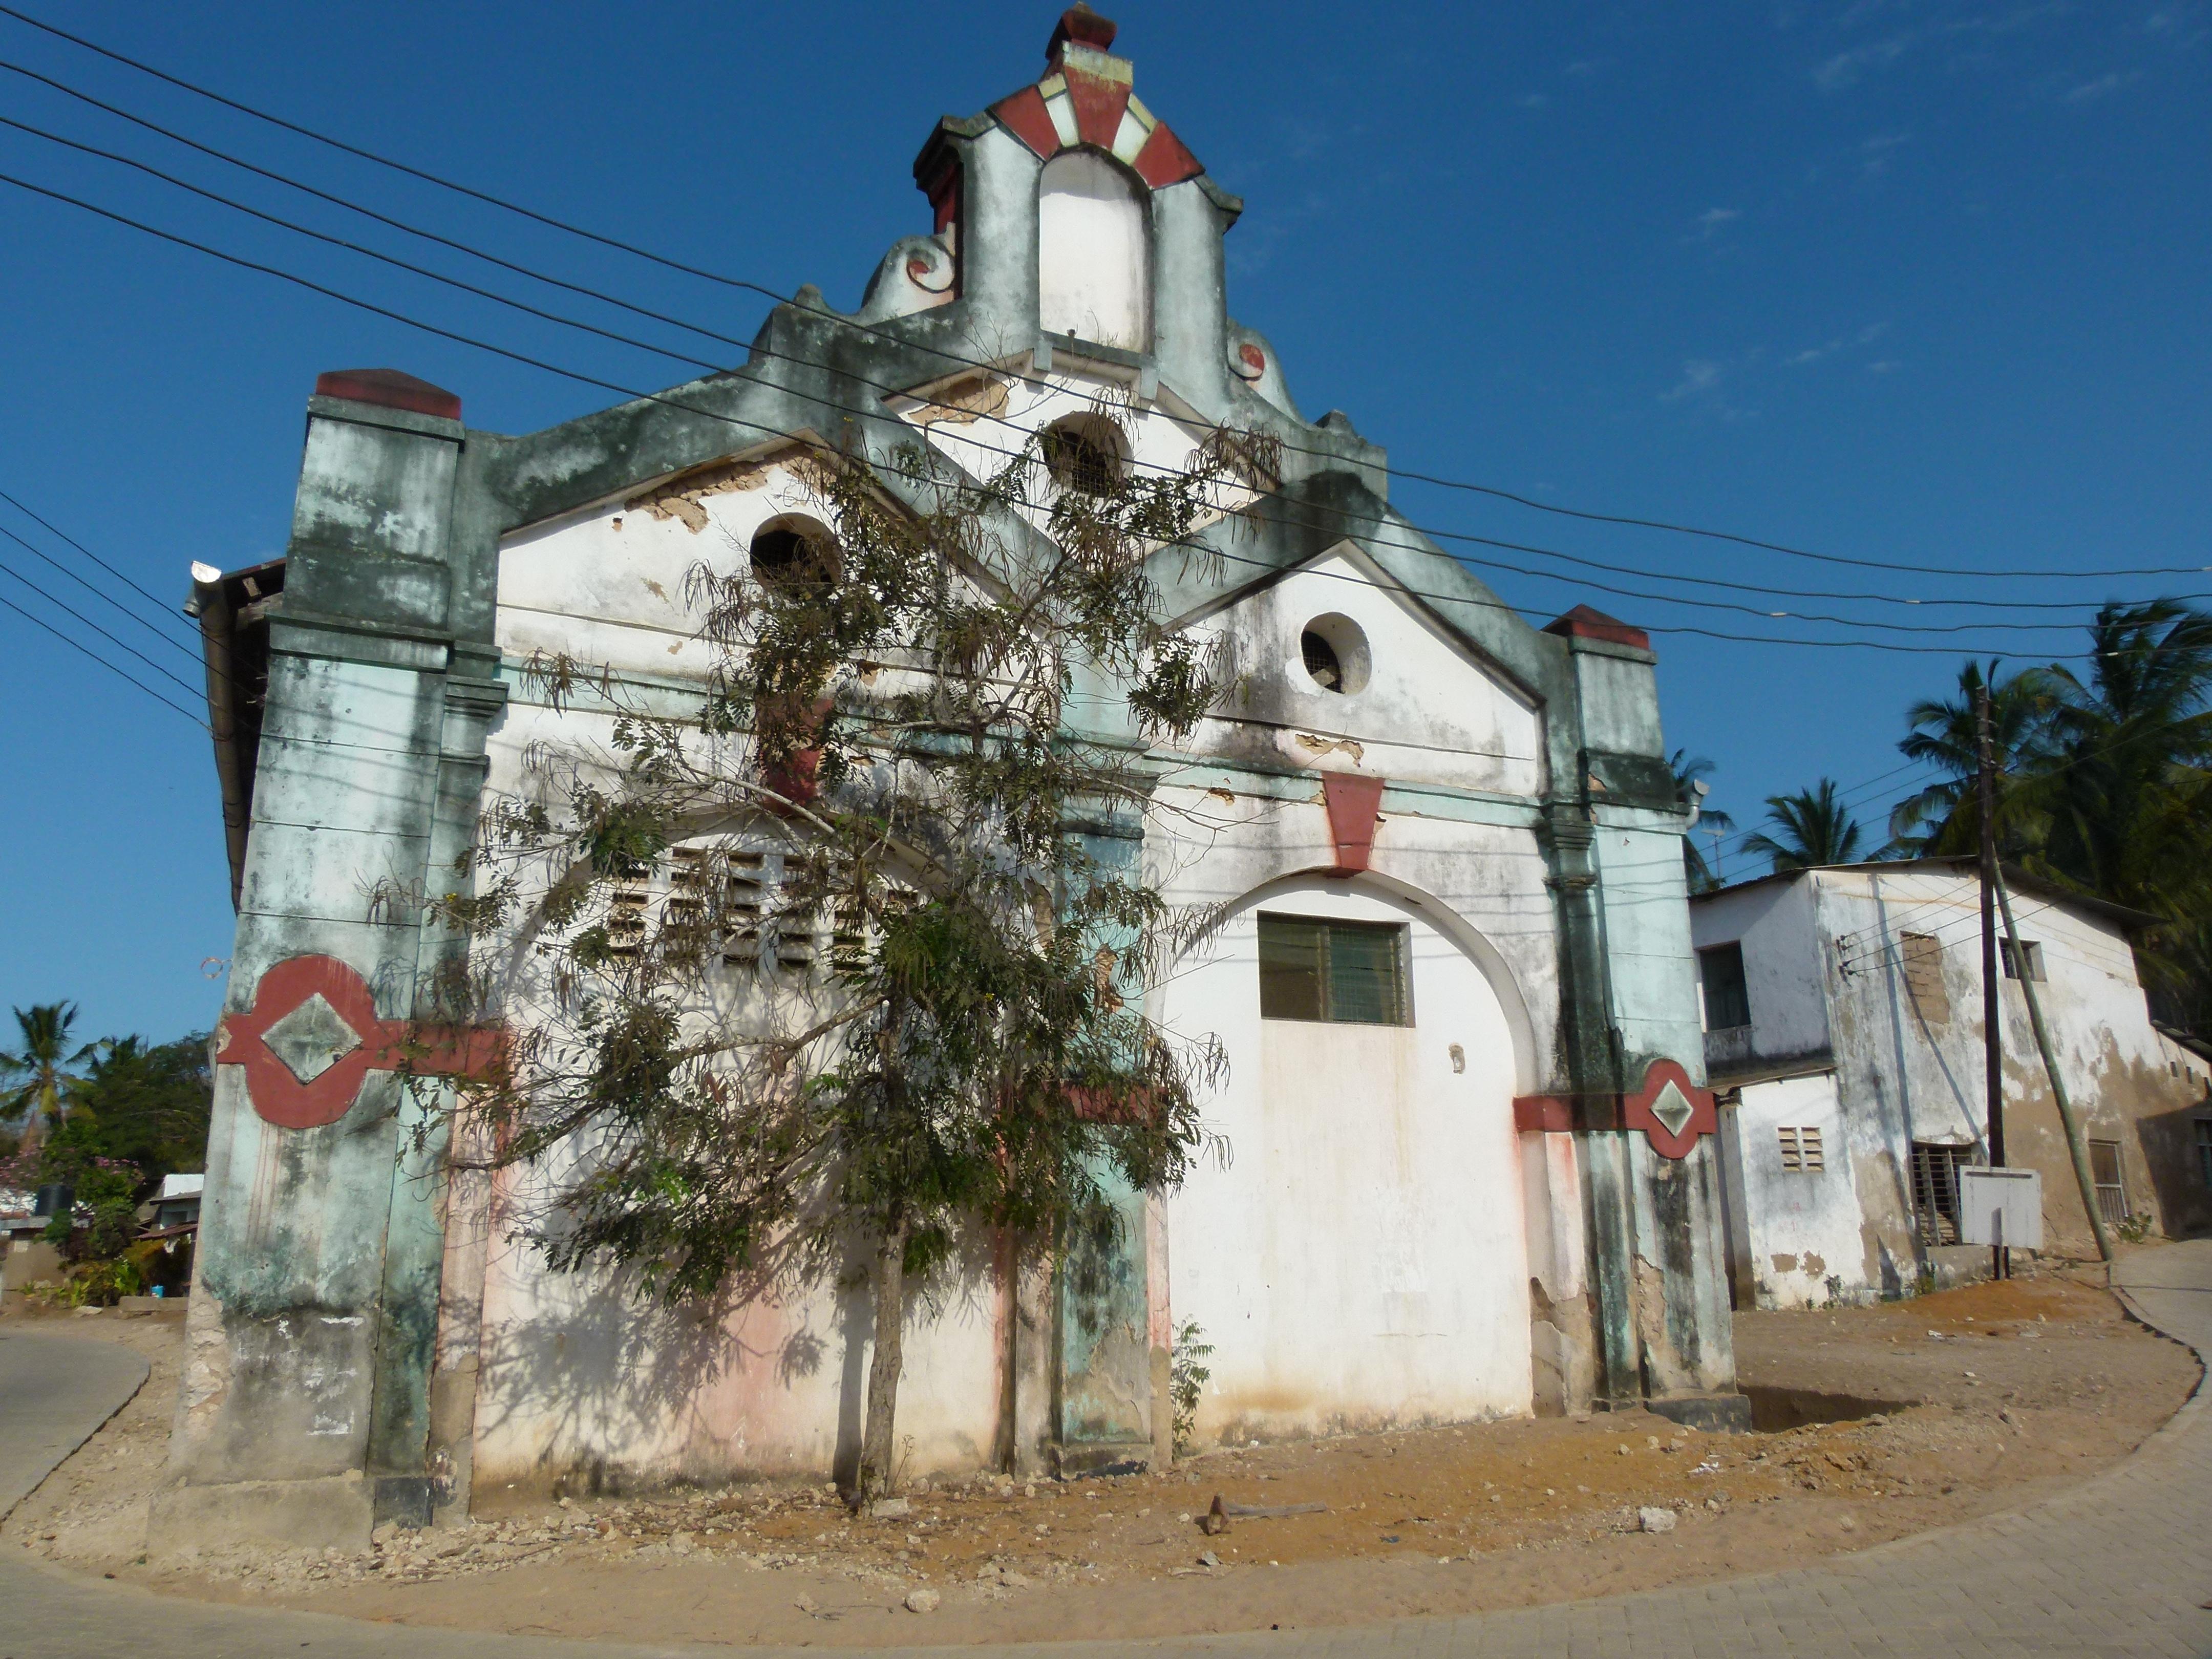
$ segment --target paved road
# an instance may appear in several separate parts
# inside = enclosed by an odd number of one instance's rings
[[[1269,1655],[1271,1659],[1361,1659],[1376,1654],[1451,1659],[1999,1659],[1999,1656],[2163,1656],[2201,1659],[2212,1653],[2212,1405],[2203,1388],[2172,1420],[2123,1465],[2056,1498],[2021,1512],[1919,1535],[1816,1567],[1686,1589],[1461,1619],[1412,1620],[1375,1629],[995,1650],[993,1659],[1156,1659],[1184,1655]],[[11,1552],[0,1553],[0,1659],[352,1659],[405,1652],[410,1659],[623,1659],[701,1651],[397,1629],[320,1616],[218,1608],[69,1577],[31,1565]],[[2137,1316],[2205,1354],[2212,1352],[2212,1240],[2145,1253],[2120,1266],[2118,1284]],[[94,1344],[44,1338],[52,1346],[34,1350],[0,1340],[0,1410],[22,1396],[77,1401],[79,1440],[129,1396],[137,1379],[95,1392]],[[75,1381],[31,1382],[28,1370],[81,1366]],[[873,1650],[873,1659],[900,1659],[899,1650]],[[12,1468],[0,1461],[0,1493]]]
[[[149,1362],[131,1350],[106,1342],[11,1332],[0,1328],[0,1520],[134,1395],[149,1376]]]

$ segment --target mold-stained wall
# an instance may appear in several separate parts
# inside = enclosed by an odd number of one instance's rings
[[[1986,1251],[1927,1243],[1911,1187],[1911,1146],[1916,1142],[1959,1148],[1970,1163],[1988,1163],[1978,882],[1970,860],[1847,866],[1753,883],[1694,901],[1692,917],[1698,945],[1741,942],[1751,1026],[1707,1033],[1708,1060],[1717,1084],[1741,1086],[1729,1167],[1746,1220],[1736,1255],[1740,1294],[1747,1272],[1759,1306],[1896,1294],[1932,1275],[1941,1281],[1986,1268]],[[2178,1235],[2212,1217],[2212,1191],[2196,1150],[2198,1118],[2209,1119],[2203,1061],[2152,1027],[2124,914],[2030,884],[2012,896],[2022,940],[2039,946],[2044,978],[2037,987],[2059,1063],[2088,1139],[2118,1146],[2124,1206],[2147,1225]],[[2075,1176],[2018,979],[2000,975],[2007,1163],[2040,1171],[2046,1249],[2077,1256],[2094,1251]],[[1823,1173],[1783,1169],[1781,1129],[1825,1125]]]
[[[696,707],[712,665],[685,595],[694,567],[741,572],[763,526],[820,518],[812,459],[842,450],[873,464],[887,499],[923,510],[934,500],[895,459],[917,447],[950,478],[987,480],[1055,422],[1109,419],[1125,465],[1182,468],[1218,426],[1278,441],[1152,568],[1171,618],[1221,648],[1228,692],[1187,741],[1146,750],[1111,684],[1078,680],[1068,735],[1138,752],[1153,810],[1069,824],[1103,859],[1139,860],[1174,902],[1218,908],[1225,923],[1146,994],[1172,1028],[1220,1035],[1231,1070],[1207,1110],[1224,1153],[1176,1194],[1122,1194],[1119,1237],[1033,1263],[984,1238],[913,1316],[898,1411],[909,1472],[1080,1469],[1168,1456],[1172,1333],[1195,1322],[1215,1348],[1201,1440],[1643,1403],[1712,1422],[1747,1421],[1729,1350],[1722,1187],[1700,1040],[1680,841],[1686,812],[1668,769],[1649,638],[1584,606],[1536,630],[1390,507],[1387,459],[1339,413],[1304,420],[1272,343],[1228,316],[1223,240],[1242,209],[1140,100],[1104,21],[1078,9],[1065,19],[1043,76],[975,118],[940,122],[915,166],[935,223],[890,246],[849,316],[810,287],[770,313],[745,365],[523,437],[462,428],[458,398],[385,370],[335,374],[316,402],[282,599],[230,1005],[239,1035],[218,1066],[217,1120],[168,1537],[213,1540],[238,1530],[349,1542],[375,1518],[418,1524],[465,1514],[474,1481],[530,1487],[850,1472],[872,1334],[866,1304],[829,1274],[732,1285],[715,1306],[655,1312],[610,1267],[556,1275],[521,1238],[545,1213],[560,1169],[448,1170],[437,1129],[375,1065],[334,1121],[291,1127],[252,1024],[264,973],[319,953],[373,987],[379,1031],[426,1018],[429,977],[469,951],[511,1033],[549,1018],[553,993],[527,934],[456,939],[422,900],[466,889],[468,836],[484,802],[527,791],[531,752],[611,752],[611,713],[585,686],[555,706],[529,670],[548,654],[617,676],[631,698],[676,714]],[[1267,909],[1402,924],[1411,949],[1412,1024],[1388,1028],[1259,1017],[1254,918]],[[797,973],[687,1018],[765,1021],[806,1003]],[[1032,502],[994,517],[1007,557],[1051,557],[1049,514]]]

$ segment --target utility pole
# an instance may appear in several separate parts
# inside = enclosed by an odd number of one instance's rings
[[[1987,1143],[1992,1167],[2005,1167],[2002,1112],[2002,1039],[1995,894],[1996,878],[1996,841],[1994,825],[1996,790],[1990,701],[1986,683],[1977,687],[1976,703],[1978,783],[1983,997],[1984,1000]],[[2008,1249],[2003,1244],[1992,1244],[1992,1278],[2008,1278]]]
[[[2098,1204],[2094,1176],[2081,1124],[2071,1103],[2059,1067],[2014,923],[2010,902],[1999,872],[1996,885],[1997,902],[2002,911],[2006,935],[2029,1013],[2031,1024],[2048,1077],[2066,1137],[2080,1194],[2101,1261],[2109,1264],[2113,1259],[2109,1234]]]

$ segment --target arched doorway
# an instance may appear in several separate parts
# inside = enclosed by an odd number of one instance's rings
[[[1511,1108],[1516,1072],[1512,1031],[1504,1005],[1474,959],[1436,919],[1441,906],[1395,895],[1375,883],[1305,877],[1262,888],[1163,986],[1161,1015],[1173,1030],[1220,1037],[1232,1070],[1206,1112],[1230,1145],[1226,1164],[1207,1159],[1166,1202],[1170,1308],[1176,1327],[1195,1322],[1214,1350],[1196,1427],[1200,1443],[1526,1413],[1531,1406],[1529,1306],[1522,1191]]]

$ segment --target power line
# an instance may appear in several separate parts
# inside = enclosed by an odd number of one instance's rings
[[[0,124],[64,147],[128,167],[188,192],[272,225],[550,321],[712,373],[719,371],[726,365],[672,350],[573,318],[561,315],[341,237],[312,228],[187,181],[131,156],[76,141],[0,114]]]
[[[210,157],[394,228],[516,274],[752,354],[817,368],[815,360],[778,351],[509,260],[464,241],[420,228],[191,138],[24,66],[0,58],[1,67]],[[710,371],[722,365],[564,317],[263,211],[181,179],[130,156],[70,139],[28,124],[0,116],[0,122],[36,137],[138,170],[176,187],[305,236],[331,244],[544,319]],[[2076,601],[1905,597],[1889,594],[1789,588],[1594,560],[1557,549],[1489,538],[1432,526],[1417,526],[1426,535],[1561,560],[1583,568],[1692,586],[1794,599],[1833,599],[1856,603],[2014,611],[2075,611]],[[1014,375],[1002,366],[961,357],[957,362],[1039,386],[1052,384],[1030,375]],[[1607,588],[1627,596],[1695,606],[1704,603],[1692,599]],[[1527,498],[1470,483],[1461,487],[1522,501]],[[2005,623],[2005,628],[2068,628],[2072,624]],[[863,379],[861,383],[890,394],[907,391]],[[1807,616],[1799,619],[1853,624],[1854,619]],[[994,423],[1019,428],[1000,416],[986,415]],[[1776,615],[1755,607],[1735,607],[1750,615]],[[1421,474],[1400,474],[1437,483],[1451,483]],[[1137,466],[1165,471],[1156,463],[1133,462]],[[1422,554],[1453,557],[1437,550],[1421,549]],[[2183,599],[2212,598],[2212,594],[2185,594]],[[1497,563],[1491,568],[1514,570],[1516,567]]]
[[[196,185],[133,157],[65,137],[29,124],[0,115],[0,125],[140,172],[180,190],[307,238],[331,245],[538,318],[709,372],[718,371],[722,365],[547,310],[350,240],[307,227]],[[1583,568],[1717,588],[1794,599],[1838,599],[1853,602],[2012,610],[2075,610],[2065,601],[2005,601],[1972,599],[1910,599],[1887,595],[1798,590],[1669,572],[1656,572],[1589,558],[1561,550],[1416,525],[1412,527],[1435,538],[1555,559]],[[1738,614],[1869,628],[1893,632],[1952,635],[1990,630],[2072,632],[2075,623],[2008,622],[1987,623],[1911,624],[1802,612],[1790,612],[1620,586],[1429,548],[1408,548],[1421,556],[1452,559],[1492,569],[1563,581],[1624,597]],[[179,137],[179,142],[350,210],[532,278],[720,340],[758,355],[807,367],[825,367],[815,360],[744,343],[483,252],[465,244],[420,230]],[[912,395],[908,390],[859,376],[860,382],[887,395]],[[1014,422],[992,413],[982,417],[1013,430],[1024,430]],[[1165,472],[1172,470],[1158,463],[1133,462],[1139,469]],[[139,118],[94,99],[88,100],[132,121]],[[978,447],[1012,458],[1016,452],[978,442]],[[139,122],[166,137],[178,137],[149,123]],[[59,88],[59,83],[33,74],[31,77]],[[1372,515],[1347,515],[1380,524]],[[0,67],[31,73],[0,60]],[[2183,599],[2212,598],[2212,594],[2187,594]],[[827,403],[795,391],[793,395]]]
[[[57,598],[12,567],[0,562],[0,573],[14,580],[57,608],[65,612],[154,671],[174,682],[188,694],[198,695],[202,689],[184,679],[115,635],[85,615]]]
[[[48,187],[0,172],[1,181],[231,264],[271,276],[422,331],[565,378],[771,436],[796,440],[797,434],[708,410],[574,369],[413,317],[276,266],[245,258]],[[1644,631],[1742,643],[1762,643],[1821,649],[1865,648],[1903,653],[1953,655],[1959,647],[1864,640],[1809,640],[1731,633],[1685,624],[1652,625]],[[1444,595],[1408,586],[1404,591],[1413,597],[1511,611],[1516,608],[1499,601],[1476,600],[1462,595]],[[1845,618],[1799,618],[1911,632],[1958,632],[1959,629],[1920,628]],[[1531,578],[1565,582],[1571,579],[1552,572],[1498,565]],[[1646,594],[1656,601],[1741,611],[1743,607]],[[1214,550],[1198,549],[1214,556],[1270,570],[1274,566]],[[1368,577],[1322,571],[1312,574],[1371,586]],[[979,447],[1017,459],[1027,459],[1019,453],[979,443]],[[828,400],[782,386],[791,395],[835,408]],[[1420,555],[1432,550],[1395,540],[1385,544]],[[1370,515],[1345,514],[1340,517],[1378,524],[1389,522]],[[2091,653],[2061,653],[2065,659],[2086,659]],[[1320,521],[1307,520],[1307,527],[1327,528]],[[1984,628],[2041,625],[1983,624]]]
[[[123,669],[1,594],[0,605],[24,618],[166,706],[179,713],[204,730],[210,730],[205,721],[157,690],[149,686]]]
[[[677,271],[793,306],[796,301],[763,284],[696,266],[551,216],[356,145],[218,93],[1,3],[0,14],[210,101],[307,139],[569,234]],[[1824,553],[1738,534],[1651,518],[1600,513],[1540,501],[1493,486],[1391,467],[1393,476],[1508,501],[1532,509],[1582,520],[1714,539],[1807,560],[1906,574],[1952,575],[1985,580],[2097,579],[2197,574],[2212,567],[2148,568],[2099,572],[1979,569],[1871,560]],[[994,368],[994,365],[908,340],[881,328],[828,311],[801,307],[839,325],[878,336],[970,368]],[[1330,454],[1286,445],[1297,453]]]
[[[149,592],[132,579],[4,490],[0,489],[0,500],[53,535],[154,605],[164,616],[169,612],[167,604]]]
[[[189,647],[65,565],[14,532],[0,526],[0,535],[16,544],[150,633],[164,643],[190,657],[198,657]]]

